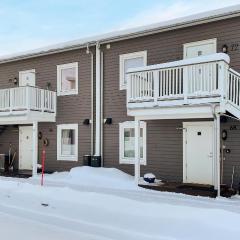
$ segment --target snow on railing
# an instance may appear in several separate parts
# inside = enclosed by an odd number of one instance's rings
[[[55,113],[56,111],[56,93],[52,91],[42,89],[34,87],[28,86],[23,86],[25,87],[21,87],[6,89],[1,89],[0,92],[0,111],[3,112],[19,111],[24,110],[35,111]]]
[[[181,98],[186,100],[190,98],[207,97],[221,95],[223,86],[225,86],[222,76],[227,68],[229,63],[229,57],[225,54],[220,53],[207,56],[167,63],[149,66],[141,68],[131,69],[128,73],[128,83],[127,90],[128,102],[145,101],[158,101],[170,99],[177,99]]]

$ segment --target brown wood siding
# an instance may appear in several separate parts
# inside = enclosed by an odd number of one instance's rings
[[[104,117],[112,117],[114,123],[110,126],[104,125],[104,163],[106,167],[117,167],[132,174],[134,169],[132,165],[119,165],[119,123],[126,121],[133,120],[133,118],[127,116],[126,101],[126,90],[119,91],[119,55],[139,51],[147,50],[147,59],[148,65],[161,63],[183,59],[183,44],[185,43],[214,38],[217,38],[217,44],[218,52],[221,52],[222,45],[226,44],[230,47],[233,43],[240,43],[240,17],[237,18],[211,23],[204,24],[197,26],[141,37],[134,39],[116,42],[111,44],[111,48],[107,49],[103,46],[105,66],[104,64]],[[183,160],[182,151],[182,132],[175,129],[182,125],[182,120],[159,120],[157,121],[147,121],[147,166],[142,168],[142,174],[148,172],[152,172],[164,180],[181,181],[182,179]],[[238,162],[237,157],[240,153],[237,149],[240,141],[240,135],[236,133],[229,141],[235,149],[229,158],[225,173],[225,181],[229,183],[232,163]],[[235,70],[240,71],[240,47],[238,51],[230,51],[231,65]]]
[[[83,125],[83,119],[90,119],[91,115],[91,62],[90,55],[86,55],[86,49],[72,51],[24,60],[0,65],[0,84],[1,88],[15,87],[12,82],[11,84],[8,80],[18,76],[19,71],[34,69],[36,70],[36,86],[46,89],[47,83],[51,82],[51,90],[57,90],[57,65],[74,62],[78,62],[79,70],[79,95],[63,96],[59,96],[57,99],[57,119],[56,123],[39,123],[39,131],[43,132],[43,136],[49,139],[50,143],[47,149],[47,154],[46,169],[49,171],[57,171],[70,169],[72,167],[82,164],[83,155],[90,154],[90,126]],[[79,147],[78,162],[64,161],[57,161],[57,143],[56,139],[57,135],[57,124],[67,124],[69,123],[78,123],[79,127]],[[4,138],[4,135],[0,136],[0,143],[5,145],[16,136],[12,134],[12,137]],[[41,155],[42,145],[42,141],[39,141],[39,158]],[[6,148],[4,147],[4,152]]]
[[[0,135],[0,154],[9,154],[9,148],[11,143],[12,153],[13,154],[16,150],[16,154],[14,163],[14,167],[18,168],[18,158],[19,140],[19,133],[18,126],[7,126],[3,133],[1,134]]]

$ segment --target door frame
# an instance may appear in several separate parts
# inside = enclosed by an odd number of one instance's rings
[[[21,136],[20,130],[21,128],[25,128],[28,127],[32,129],[32,135],[33,133],[33,127],[30,125],[22,125],[24,126],[19,126],[19,154],[18,169],[21,170],[32,170],[32,168],[28,169],[25,168],[21,169],[20,167],[21,159],[20,155],[21,157],[22,146],[21,148],[20,134]],[[33,145],[32,143],[32,147],[33,149]]]
[[[215,186],[215,174],[216,168],[215,164],[216,160],[215,143],[214,126],[214,121],[203,121],[197,122],[193,121],[195,122],[183,122],[183,183],[188,183],[187,178],[187,162],[186,145],[187,137],[186,130],[188,126],[208,126],[212,127],[212,145],[213,150],[212,169],[212,185]]]
[[[214,39],[209,39],[193,42],[191,42],[183,44],[183,59],[186,59],[187,55],[186,56],[187,50],[188,47],[192,47],[201,45],[212,44],[214,45],[215,53],[217,53],[217,38],[212,38]]]

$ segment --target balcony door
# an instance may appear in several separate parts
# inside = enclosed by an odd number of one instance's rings
[[[19,86],[34,86],[36,85],[35,78],[35,69],[30,69],[32,70],[20,71],[19,74]]]
[[[208,55],[213,54],[217,52],[217,39],[208,39],[210,40],[205,40],[201,41],[188,43],[184,44],[184,59],[193,58],[195,57]]]

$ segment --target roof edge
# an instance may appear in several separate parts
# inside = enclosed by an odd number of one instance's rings
[[[229,7],[206,12],[203,12],[198,14],[176,19],[171,20],[166,22],[158,23],[141,27],[113,32],[106,34],[80,40],[72,41],[67,42],[49,46],[24,52],[18,54],[8,55],[0,57],[0,64],[38,57],[53,54],[74,50],[80,49],[89,46],[94,46],[98,43],[104,44],[129,39],[145,36],[167,31],[198,25],[206,23],[213,22],[236,17],[240,17],[240,5],[237,5]],[[224,12],[223,11],[229,9],[229,10]]]

